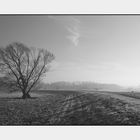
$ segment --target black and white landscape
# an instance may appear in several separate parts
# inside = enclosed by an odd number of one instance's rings
[[[140,15],[0,15],[0,125],[83,125],[140,125]]]

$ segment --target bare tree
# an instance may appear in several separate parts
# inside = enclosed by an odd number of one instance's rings
[[[22,98],[25,99],[25,98],[29,98],[31,97],[29,93],[33,87],[35,87],[41,78],[49,69],[49,63],[54,59],[54,55],[48,51],[44,49],[41,49],[29,48],[25,45],[21,43],[17,42],[15,42],[13,43],[8,45],[8,46],[0,48],[0,72],[2,73],[11,80],[11,81],[15,83],[18,88],[20,89],[23,94]]]

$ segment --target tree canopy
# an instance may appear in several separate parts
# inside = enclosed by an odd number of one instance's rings
[[[55,58],[53,54],[46,49],[44,49],[30,48],[23,44],[24,43],[15,42],[10,44],[5,47],[1,47],[0,50],[0,72],[6,76],[7,77],[13,82],[14,82],[17,87],[18,88],[22,91],[23,95],[23,98],[28,98],[30,97],[29,93],[34,86],[38,83],[42,76],[48,71],[50,66],[49,63],[51,63],[54,58]]]

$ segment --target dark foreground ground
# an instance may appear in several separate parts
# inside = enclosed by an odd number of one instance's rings
[[[24,100],[19,97],[18,94],[1,94],[0,101],[0,125],[140,125],[140,93],[125,93],[105,92],[83,91],[38,91],[31,94],[33,98]]]

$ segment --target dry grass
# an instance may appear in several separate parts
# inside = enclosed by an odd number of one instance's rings
[[[33,98],[25,100],[19,98],[18,93],[10,94],[1,94],[0,103],[0,125],[140,125],[140,112],[132,109],[130,104],[119,99],[114,98],[108,95],[104,95],[99,93],[87,93],[85,94],[81,92],[77,91],[42,91],[38,92],[31,93]]]

